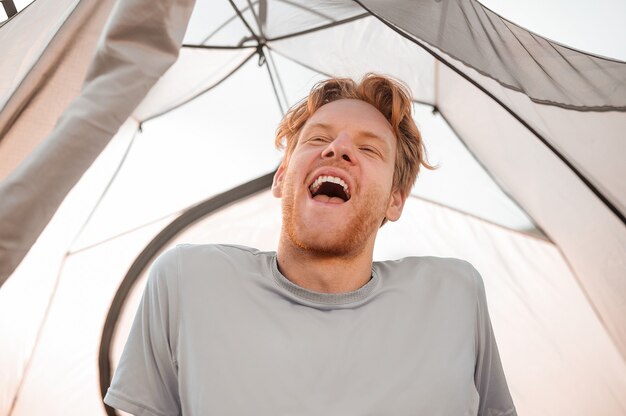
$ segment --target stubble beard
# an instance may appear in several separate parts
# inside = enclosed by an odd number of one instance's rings
[[[304,222],[295,206],[295,194],[292,186],[285,183],[282,200],[283,231],[293,245],[311,255],[324,258],[333,257],[354,257],[361,253],[372,234],[376,233],[382,222],[379,212],[382,210],[380,194],[374,189],[364,195],[360,196],[356,214],[338,230],[302,230],[298,227],[304,227]],[[323,233],[328,234],[326,238],[307,237],[306,233]],[[390,197],[384,200],[386,207]]]

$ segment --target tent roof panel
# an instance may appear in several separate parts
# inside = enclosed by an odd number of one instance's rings
[[[245,63],[255,53],[254,49],[228,50],[210,50],[182,48],[176,62],[159,80],[132,114],[136,119],[142,122],[148,119],[158,116],[179,106],[210,90],[223,81]]]
[[[523,92],[536,102],[583,110],[605,111],[610,110],[626,111],[626,63],[579,52],[534,34],[500,17],[474,0],[447,0],[436,2],[412,2],[408,0],[401,1],[394,7],[388,7],[387,2],[380,0],[364,0],[359,2],[368,10],[386,21],[408,37],[424,41],[509,88]]]
[[[434,103],[434,59],[413,43],[390,31],[376,19],[368,17],[340,26],[333,27],[321,32],[312,33],[269,43],[270,48],[284,56],[324,74],[360,78],[365,72],[378,72],[388,74],[400,79],[410,87],[416,100],[420,102]],[[388,48],[388,44],[393,44],[394,48]]]
[[[626,281],[623,277],[623,271],[626,266],[626,229],[621,222],[573,172],[542,143],[500,106],[450,69],[442,68],[441,75],[442,82],[440,108],[479,159],[483,161],[502,186],[529,214],[533,219],[562,250],[594,307],[613,338],[620,352],[626,357],[625,313],[621,294],[626,293]],[[470,110],[465,104],[467,99],[473,103]]]
[[[276,123],[280,116],[266,73],[258,68],[256,62],[250,61],[232,76],[207,94],[165,115],[146,122],[137,136],[114,181],[101,201],[76,247],[92,244],[184,209],[210,196],[223,191],[276,168],[280,159],[280,154],[274,147],[273,142]],[[256,85],[256,95],[234,94],[243,85]],[[265,113],[257,112],[257,108],[265,108]]]

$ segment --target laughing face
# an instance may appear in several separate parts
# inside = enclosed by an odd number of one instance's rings
[[[322,106],[311,116],[302,129],[293,152],[282,164],[275,175],[273,187],[274,195],[282,198],[283,228],[280,241],[319,256],[354,256],[366,249],[372,250],[376,234],[384,218],[394,222],[400,216],[405,198],[399,190],[393,188],[393,178],[396,153],[396,140],[390,124],[376,108],[360,100],[341,99]]]

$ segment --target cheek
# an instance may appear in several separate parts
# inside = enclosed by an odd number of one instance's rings
[[[309,168],[316,158],[317,152],[309,150],[299,150],[299,151],[291,155],[288,165],[288,170],[291,177],[293,179],[300,177],[305,177]]]
[[[301,180],[296,169],[293,169],[293,163],[296,160],[292,160],[292,165],[285,173],[283,187],[283,193],[286,193],[293,197],[294,193],[295,194],[299,184],[301,183]]]
[[[374,172],[375,178],[378,184],[385,189],[389,188],[390,190],[394,181],[394,165],[387,162],[380,162],[378,163],[373,163],[365,167],[366,171]]]
[[[388,180],[388,181],[393,182],[394,175],[395,171],[395,164],[390,164],[386,166],[386,176]]]

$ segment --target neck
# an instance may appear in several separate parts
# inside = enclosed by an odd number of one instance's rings
[[[370,280],[373,255],[373,244],[369,244],[357,254],[348,256],[334,256],[322,255],[295,246],[283,235],[280,240],[277,255],[277,261],[280,272],[289,280],[299,286],[312,291],[324,293],[342,293],[354,291],[365,285]]]

